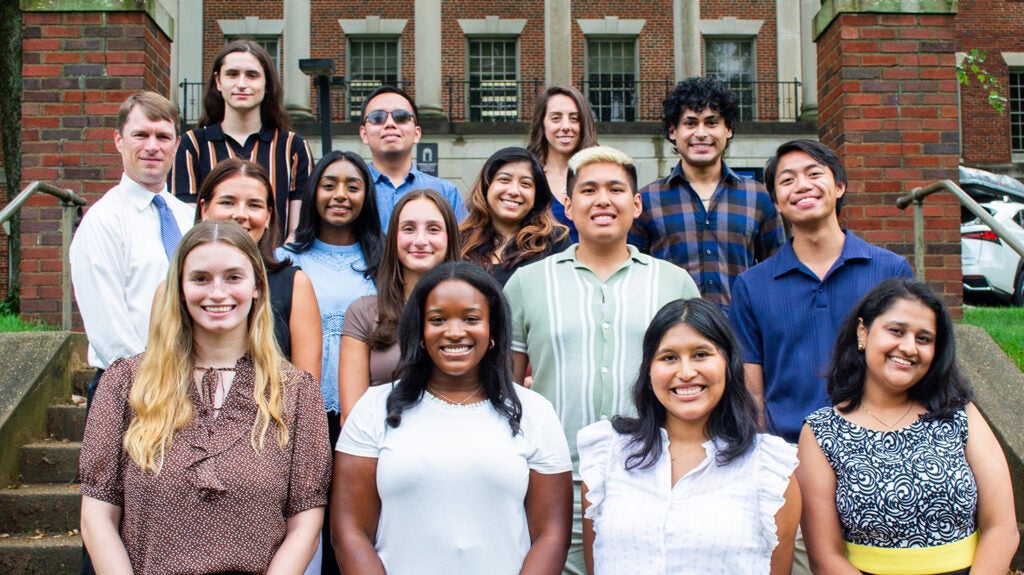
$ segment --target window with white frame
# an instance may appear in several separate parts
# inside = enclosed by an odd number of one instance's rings
[[[365,37],[354,37],[349,39],[347,68],[348,74],[347,102],[349,119],[356,122],[360,120],[362,101],[374,90],[383,85],[400,86],[400,47],[398,38]]]
[[[704,65],[705,76],[717,78],[727,84],[730,89],[739,99],[740,109],[739,120],[744,121],[756,120],[757,92],[756,85],[754,40],[750,38],[719,38],[705,38],[704,49],[705,60]]]
[[[611,38],[587,38],[586,77],[584,88],[596,119],[605,122],[635,121],[637,117],[637,72],[638,66],[636,37],[613,37]]]
[[[474,37],[468,39],[467,60],[467,88],[468,116],[470,121],[516,121],[519,115],[518,52],[518,38],[484,38]]]
[[[1011,153],[1024,153],[1024,69],[1011,69],[1009,73],[1008,90],[1008,105],[1011,133]]]

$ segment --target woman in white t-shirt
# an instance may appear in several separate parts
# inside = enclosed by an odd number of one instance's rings
[[[442,264],[423,275],[411,294],[400,319],[401,381],[369,389],[354,407],[338,440],[331,502],[333,546],[345,575],[373,574],[414,575],[461,573],[513,574],[560,574],[569,545],[572,491],[570,456],[561,426],[552,406],[540,395],[511,383],[510,311],[496,280],[476,265],[460,262]]]
[[[799,489],[793,475],[797,462],[795,448],[777,437],[756,433],[755,404],[745,385],[739,348],[724,315],[716,306],[700,299],[671,301],[656,314],[643,339],[643,359],[633,391],[637,418],[617,417],[585,427],[578,434],[580,473],[583,479],[584,551],[589,573],[602,575],[646,573],[709,575],[790,574],[795,534],[800,515]]]

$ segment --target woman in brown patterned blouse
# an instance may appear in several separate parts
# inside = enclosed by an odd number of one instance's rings
[[[233,222],[211,221],[200,223],[184,236],[171,262],[165,290],[158,300],[146,353],[115,362],[104,375],[87,423],[81,458],[82,534],[97,573],[173,574],[224,573],[301,573],[315,551],[331,473],[325,412],[316,380],[283,360],[274,339],[265,272],[258,249],[245,231]]]

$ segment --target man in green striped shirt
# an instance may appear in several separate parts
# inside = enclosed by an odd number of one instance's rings
[[[579,243],[560,253],[519,269],[504,287],[513,313],[513,348],[515,359],[515,381],[523,382],[528,365],[532,367],[533,389],[553,403],[561,421],[572,453],[576,491],[572,545],[565,573],[584,574],[576,433],[585,425],[620,414],[633,414],[629,391],[641,362],[643,333],[658,309],[674,299],[700,297],[694,281],[684,269],[642,253],[627,244],[627,234],[641,210],[633,161],[625,154],[613,148],[599,146],[579,151],[569,162],[567,214],[579,231]]]

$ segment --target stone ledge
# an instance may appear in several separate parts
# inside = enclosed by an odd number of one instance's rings
[[[812,26],[812,36],[816,42],[819,37],[839,15],[853,13],[919,14],[943,14],[956,15],[959,10],[959,0],[822,0],[821,10],[813,17]]]
[[[174,21],[173,17],[160,0],[20,0],[20,6],[23,12],[145,12],[169,38],[174,38]]]
[[[975,392],[975,403],[990,425],[1001,444],[1008,463],[1013,484],[1015,510],[1019,527],[1024,516],[1024,413],[1020,410],[1024,402],[1024,375],[983,329],[973,325],[958,324],[956,328],[958,361],[963,373],[970,381]],[[1024,543],[1018,549],[1013,564],[1016,568],[1024,567]]]

